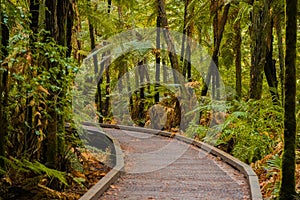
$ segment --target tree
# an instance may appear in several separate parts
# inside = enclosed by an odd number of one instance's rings
[[[6,108],[8,104],[8,64],[7,62],[3,62],[8,55],[8,50],[7,50],[9,39],[9,31],[5,17],[2,11],[2,3],[0,0],[0,24],[1,22],[0,29],[0,42],[1,40],[0,46],[0,51],[1,55],[0,60],[1,60],[0,65],[1,63],[0,70],[0,104],[0,128],[1,126],[0,133],[0,156],[5,156],[5,140],[7,132],[7,112]],[[0,158],[0,168],[4,168],[4,160]]]
[[[110,74],[110,52],[108,51],[106,56],[108,56],[107,65],[105,70],[106,80],[106,85],[105,89],[106,95],[104,109],[104,113],[103,111],[104,116],[108,117],[109,113],[110,103],[110,85],[111,81]],[[111,13],[112,5],[112,1],[110,0],[108,0],[108,8],[107,12],[109,16]]]
[[[47,134],[45,153],[45,157],[47,165],[52,168],[57,168],[59,163],[59,159],[61,158],[64,151],[64,138],[65,124],[64,111],[65,107],[63,102],[66,97],[66,88],[68,87],[64,82],[64,76],[67,75],[68,69],[63,64],[51,59],[46,57],[45,61],[46,71],[53,73],[49,81],[51,85],[49,89],[48,102],[48,108],[47,112],[50,117],[46,132]],[[70,26],[73,20],[72,1],[67,0],[63,0],[59,2],[55,0],[46,0],[45,3],[46,8],[45,19],[45,29],[49,32],[48,39],[53,38],[55,42],[59,45],[63,47],[72,47],[69,43],[71,41]],[[65,58],[69,53],[69,56],[71,51],[67,50],[59,56]]]
[[[190,7],[191,3],[191,1],[190,0],[186,0],[185,3],[184,23],[184,27],[182,41],[181,60],[183,63],[183,68],[182,73],[183,71],[183,76],[186,77],[189,82],[192,80],[191,77],[191,45],[192,41],[191,40],[193,32],[194,26],[194,22],[193,18],[194,12],[194,6]],[[185,48],[185,43],[187,43],[186,47]]]
[[[237,99],[240,99],[242,96],[242,82],[241,84],[242,79],[242,75],[241,58],[241,45],[242,41],[241,34],[240,20],[239,20],[234,24],[235,32],[235,39],[236,43],[235,48],[235,58],[236,76],[236,95]]]
[[[249,95],[251,99],[259,100],[261,98],[262,90],[263,76],[263,72],[265,64],[266,55],[267,41],[267,32],[269,29],[269,8],[270,4],[269,0],[255,0],[253,4],[252,23],[251,36],[252,44],[251,50],[252,52],[251,57],[250,80],[250,93]]]
[[[163,33],[167,46],[170,61],[173,69],[178,72],[180,72],[178,60],[175,50],[174,44],[172,40],[171,33],[170,35],[168,21],[165,7],[165,3],[164,0],[157,0],[158,12],[159,15],[161,20],[161,25],[163,29]],[[175,74],[176,72],[174,74],[174,79],[175,83],[178,83],[178,79],[176,74]]]
[[[159,101],[159,93],[158,89],[160,81],[160,70],[161,54],[160,49],[161,51],[161,40],[160,42],[161,34],[161,28],[160,30],[161,22],[160,16],[161,15],[157,14],[156,22],[156,26],[157,30],[156,31],[156,43],[155,60],[156,64],[155,79],[156,84],[155,85],[155,92],[154,99],[155,103],[158,103]]]
[[[283,106],[284,102],[284,97],[283,99],[284,93],[284,54],[283,43],[282,28],[282,24],[284,20],[284,8],[283,1],[279,1],[277,2],[276,2],[274,10],[274,24],[276,31],[277,38],[278,44],[278,52],[279,66],[280,72],[279,72],[281,91],[281,103]]]
[[[273,58],[273,24],[274,24],[272,19],[270,19],[269,22],[270,23],[269,30],[265,30],[267,31],[267,37],[266,61],[265,63],[264,70],[271,95],[273,103],[273,104],[278,105],[279,103],[278,86],[277,75],[276,70],[275,61]]]
[[[214,48],[212,57],[212,61],[209,67],[208,72],[205,78],[206,80],[204,84],[203,88],[201,92],[201,96],[206,96],[208,91],[208,87],[213,78],[216,78],[212,87],[216,87],[217,91],[218,90],[218,86],[219,78],[218,72],[213,71],[213,64],[215,64],[217,69],[218,67],[218,56],[222,39],[225,26],[227,21],[229,9],[230,7],[230,3],[226,4],[224,8],[222,17],[220,23],[219,20],[219,10],[222,7],[218,4],[218,0],[212,0],[211,3],[211,11],[214,16],[213,24],[214,40]]]
[[[45,157],[47,166],[48,166],[55,169],[58,164],[58,149],[57,140],[58,124],[57,111],[56,113],[57,105],[57,93],[54,91],[49,91],[50,95],[48,95],[48,102],[52,102],[49,105],[48,109],[48,113],[51,118],[49,122],[47,127]],[[57,0],[46,0],[45,5],[47,9],[46,12],[45,20],[46,30],[50,32],[49,37],[51,37],[56,41],[57,41],[59,36],[58,33],[59,33],[58,29],[57,8]],[[46,64],[46,70],[49,71],[57,65],[57,63],[54,63],[49,60],[47,60],[45,64]],[[56,85],[55,80],[51,79],[52,80],[49,80],[52,85]]]
[[[296,193],[295,188],[295,163],[296,165],[295,157],[296,135],[296,121],[295,110],[296,102],[295,98],[296,94],[296,47],[297,39],[296,41],[297,27],[297,0],[286,0],[286,39],[285,74],[285,85],[284,92],[285,90],[284,115],[284,149],[282,157],[282,177],[281,184],[279,200],[293,199],[297,199],[295,197]]]

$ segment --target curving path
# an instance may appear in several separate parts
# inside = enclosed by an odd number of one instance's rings
[[[138,132],[110,129],[102,129],[118,140],[125,155],[125,173],[99,198],[102,200],[114,200],[130,199],[134,200],[159,199],[199,199],[203,200],[207,199],[216,200],[226,199],[230,200],[247,199],[251,199],[249,187],[246,178],[241,173],[219,159],[192,145],[187,144],[174,139]]]

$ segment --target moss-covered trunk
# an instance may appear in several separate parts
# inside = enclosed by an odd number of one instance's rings
[[[270,4],[269,0],[258,0],[253,3],[252,26],[251,34],[252,50],[251,60],[250,77],[250,93],[249,95],[251,99],[259,100],[261,98],[262,90],[263,75],[265,63],[266,56],[267,38],[267,33],[269,25],[269,8]]]
[[[7,121],[7,111],[6,111],[8,99],[8,65],[1,62],[0,63],[0,104],[0,136],[0,156],[6,157],[5,156],[5,148],[8,122]],[[2,5],[0,0],[0,25],[0,34],[1,46],[0,48],[2,53],[1,54],[1,60],[4,60],[5,58],[8,54],[6,47],[8,46],[9,36],[9,30],[5,23],[3,18],[4,18],[1,7]],[[4,160],[0,158],[0,168],[4,168]]]
[[[282,176],[279,200],[295,199],[296,192],[295,189],[295,168],[296,164],[295,159],[296,133],[296,118],[295,114],[296,98],[296,47],[297,39],[296,41],[297,27],[297,0],[286,0],[286,39],[285,74],[285,94],[284,111],[285,109],[284,118],[284,149],[282,159]]]
[[[282,27],[281,22],[282,24],[282,18],[283,18],[280,14],[280,16],[275,17],[274,21],[275,21],[274,23],[276,31],[278,44],[278,51],[279,67],[280,70],[279,75],[280,79],[281,93],[281,102],[283,106],[284,100],[283,102],[284,96],[284,52],[282,38]]]
[[[46,141],[45,152],[44,152],[46,164],[47,166],[52,168],[56,168],[58,164],[58,151],[57,140],[58,124],[58,120],[56,111],[57,107],[57,99],[58,97],[55,91],[49,91],[48,99],[48,106],[47,113],[50,117],[47,127],[46,132]],[[57,41],[59,36],[57,17],[57,0],[45,0],[46,11],[45,20],[46,30],[50,32],[50,37],[54,38],[55,41]],[[54,68],[56,63],[51,62],[47,58],[46,65],[46,70],[51,70],[49,69]],[[50,83],[55,85],[56,81],[51,78]]]
[[[235,38],[236,42],[235,49],[235,58],[236,76],[236,98],[239,99],[241,98],[242,94],[242,75],[241,58],[241,42],[242,44],[241,32],[240,21],[237,21],[234,26],[236,32],[235,33]]]

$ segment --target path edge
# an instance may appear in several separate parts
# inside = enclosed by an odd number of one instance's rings
[[[119,142],[113,137],[109,134],[108,133],[104,133],[108,138],[112,141],[116,156],[115,166],[103,177],[85,193],[79,200],[98,200],[102,195],[120,176],[124,171],[124,160],[123,153],[120,146]],[[83,128],[89,131],[95,132],[99,132],[103,133],[102,131],[93,126],[96,124],[87,123],[83,123]]]
[[[174,138],[185,143],[190,144],[199,148],[217,157],[218,157],[226,163],[228,164],[239,171],[246,176],[250,189],[251,200],[263,200],[257,175],[256,174],[250,166],[234,157],[227,153],[221,150],[206,143],[194,140],[181,135],[172,134],[172,133],[165,131],[158,130],[145,128],[141,127],[137,127],[121,125],[105,124],[101,124],[99,125],[103,128],[111,128],[132,131],[141,132],[146,133],[163,136],[165,137]],[[95,123],[88,123],[88,122],[84,124],[91,125]]]

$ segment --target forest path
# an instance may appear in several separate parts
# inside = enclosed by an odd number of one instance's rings
[[[138,200],[153,199],[202,199],[217,200],[226,199],[231,200],[246,199],[250,199],[249,187],[247,183],[247,179],[241,173],[219,159],[196,147],[174,139],[139,132],[110,129],[105,128],[103,131],[108,133],[118,140],[125,155],[125,172],[100,198],[101,200],[126,199]]]

